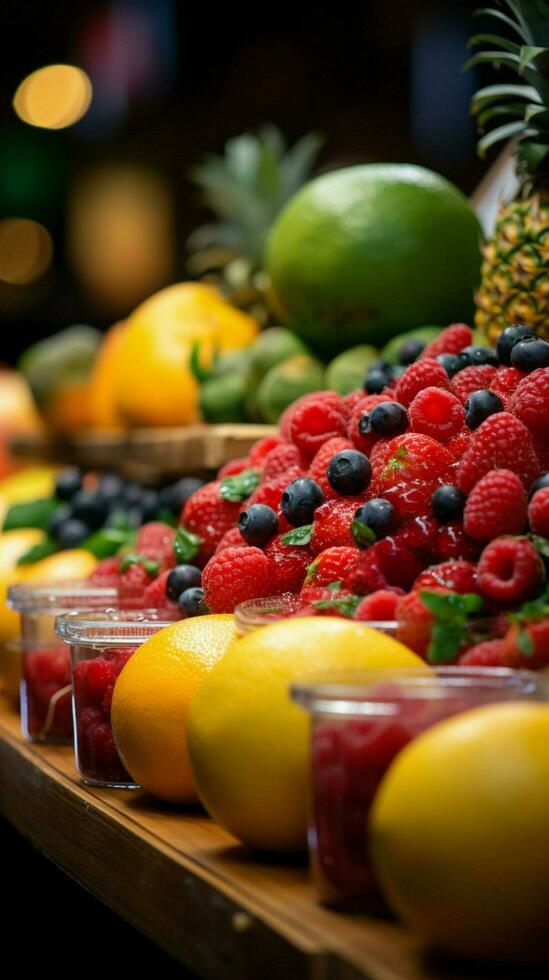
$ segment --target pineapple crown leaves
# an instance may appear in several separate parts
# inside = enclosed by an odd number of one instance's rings
[[[518,140],[518,156],[521,169],[530,175],[549,170],[549,0],[500,0],[499,7],[505,9],[483,8],[476,11],[476,15],[488,16],[506,26],[513,38],[487,33],[474,34],[468,46],[482,48],[470,58],[465,67],[486,63],[492,64],[497,68],[506,68],[518,75],[525,84],[507,83],[490,85],[482,88],[472,97],[471,110],[476,119],[479,132],[483,133],[478,145],[479,154],[483,156],[490,147],[503,140],[514,138]]]
[[[191,172],[192,179],[201,189],[204,201],[221,220],[218,224],[208,224],[197,229],[187,243],[191,249],[215,247],[228,250],[247,257],[255,264],[260,264],[268,231],[284,204],[310,177],[312,168],[323,141],[319,134],[311,133],[304,135],[289,149],[281,133],[275,126],[265,125],[256,134],[246,133],[227,141],[222,156],[211,154]]]

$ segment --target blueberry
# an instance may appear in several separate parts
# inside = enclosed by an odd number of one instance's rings
[[[56,538],[59,545],[64,549],[69,549],[78,547],[82,542],[88,538],[91,532],[91,527],[82,520],[75,518],[69,518],[57,530]]]
[[[73,497],[71,502],[74,517],[85,522],[90,528],[95,529],[103,525],[108,513],[108,505],[100,496],[81,488]]]
[[[390,365],[387,375],[389,381],[393,380],[397,380],[404,374],[406,370],[406,366],[397,364],[393,365]]]
[[[377,434],[383,436],[395,436],[404,432],[408,429],[409,424],[408,415],[406,409],[397,402],[392,401],[388,401],[376,406],[369,415],[371,430]]]
[[[270,507],[264,504],[253,504],[240,514],[238,521],[239,530],[246,543],[252,546],[261,547],[267,543],[278,531],[278,520],[275,511]]]
[[[290,483],[283,492],[281,500],[281,508],[289,523],[296,527],[311,523],[316,509],[324,500],[324,495],[319,485],[313,480],[306,478],[298,478]]]
[[[180,608],[184,614],[188,617],[198,616],[208,614],[209,611],[204,601],[204,590],[199,587],[193,587],[185,590],[179,597],[178,602]]]
[[[121,477],[114,473],[105,473],[100,476],[98,482],[97,495],[110,504],[119,500],[123,493],[124,487],[124,482]]]
[[[545,472],[533,482],[529,490],[528,495],[529,501],[535,493],[539,490],[549,486],[549,472]]]
[[[361,506],[356,512],[353,520],[374,532],[376,539],[384,538],[395,525],[395,510],[393,505],[387,500],[383,498],[373,498]],[[359,547],[363,546],[362,542],[358,540],[358,534],[355,538],[355,531],[352,532]]]
[[[462,517],[466,499],[465,495],[457,485],[446,484],[437,488],[431,496],[431,505],[434,516],[444,523],[455,521]]]
[[[498,338],[496,346],[497,353],[501,364],[507,366],[511,366],[511,352],[514,345],[519,341],[534,336],[533,331],[529,328],[519,324],[515,324],[505,329]]]
[[[388,377],[386,373],[378,369],[370,369],[367,373],[363,383],[363,387],[367,394],[379,394],[384,390],[388,382]]]
[[[469,366],[468,358],[464,358],[457,354],[449,354],[448,353],[439,355],[434,359],[443,366],[449,378],[451,378],[466,366]]]
[[[465,421],[469,429],[474,430],[478,428],[488,417],[494,414],[505,410],[504,404],[498,396],[488,389],[479,389],[470,395],[465,404]]]
[[[76,467],[70,467],[61,471],[57,476],[55,483],[55,495],[60,500],[66,501],[71,499],[82,487],[82,475],[80,470]]]
[[[480,345],[471,345],[464,348],[461,354],[466,357],[470,366],[482,366],[486,365],[499,366],[499,360],[495,349]]]
[[[73,515],[72,509],[68,503],[62,503],[56,510],[50,519],[47,526],[48,534],[57,539],[59,531],[62,527]]]
[[[172,512],[174,516],[179,517],[183,508],[187,501],[194,492],[204,485],[205,480],[195,477],[184,477],[174,484],[164,488],[160,492],[161,505],[168,508]]]
[[[133,482],[127,482],[123,490],[122,498],[127,506],[131,507],[136,505],[140,507],[144,489],[140,484]]]
[[[513,347],[511,351],[511,362],[512,366],[520,370],[530,372],[536,369],[549,366],[549,343],[541,338],[533,337],[529,337],[518,341]]]
[[[408,366],[416,361],[425,348],[425,343],[419,340],[411,338],[402,344],[398,352],[398,361],[401,365]]]
[[[200,569],[190,564],[181,564],[172,569],[168,576],[166,584],[166,594],[170,600],[177,602],[182,593],[189,589],[200,586],[202,578]]]
[[[355,495],[363,491],[370,483],[372,472],[370,461],[365,455],[357,450],[348,449],[337,453],[332,457],[327,470],[328,481],[334,490],[343,495]]]
[[[161,502],[159,492],[151,488],[146,488],[143,492],[140,503],[139,505],[143,515],[143,521],[146,522],[151,521],[155,519],[161,507]]]

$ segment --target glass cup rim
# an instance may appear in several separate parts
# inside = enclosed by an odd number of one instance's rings
[[[386,668],[336,672],[328,671],[293,683],[290,688],[291,699],[313,714],[370,715],[387,713],[387,706],[398,704],[405,699],[448,700],[469,694],[473,697],[484,692],[507,692],[507,699],[532,697],[542,700],[549,698],[549,679],[538,672],[505,668],[449,666],[429,666],[428,670],[420,667],[400,668]],[[392,681],[399,685],[397,696],[370,700],[373,684]]]
[[[180,614],[174,614],[173,618],[166,617],[166,609],[127,610],[77,611],[64,613],[56,617],[54,631],[56,636],[73,645],[98,646],[140,645],[147,639],[164,628],[180,620]]]
[[[30,612],[51,611],[58,609],[85,608],[105,608],[118,604],[120,594],[115,586],[99,586],[89,582],[85,579],[61,579],[49,582],[33,581],[11,585],[8,589],[7,601],[10,608],[22,613]]]

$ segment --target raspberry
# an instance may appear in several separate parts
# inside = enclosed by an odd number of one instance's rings
[[[400,588],[408,591],[422,569],[422,562],[414,553],[400,544],[391,537],[386,537],[373,545],[365,552],[360,553],[356,562],[348,571],[343,580],[343,585],[356,595],[362,595],[382,589]]]
[[[465,413],[462,405],[458,398],[450,392],[440,388],[428,387],[419,392],[414,398],[409,409],[411,427],[414,431],[428,435],[436,439],[440,442],[446,443],[460,431],[464,425]]]
[[[299,450],[295,446],[290,443],[284,443],[273,448],[266,456],[263,463],[261,471],[261,479],[263,483],[277,478],[291,469],[299,468],[301,472],[301,458]]]
[[[312,536],[310,547],[313,554],[317,555],[321,552],[333,546],[345,546],[354,547],[355,543],[351,533],[351,524],[359,505],[355,499],[335,499],[326,501],[315,511]]]
[[[289,483],[303,475],[301,469],[297,467],[293,467],[280,475],[276,478],[260,484],[245,503],[244,507],[257,503],[263,503],[270,507],[276,511],[279,509],[282,495]]]
[[[357,404],[364,398],[364,392],[362,389],[358,389],[343,397],[343,401],[346,413],[349,419]]]
[[[200,548],[198,560],[200,564],[204,564],[215,551],[217,545],[227,530],[236,524],[241,506],[239,502],[232,502],[223,500],[220,495],[220,481],[213,481],[199,488],[188,500],[183,510],[181,523],[190,531],[203,539],[203,543]]]
[[[251,467],[249,457],[242,457],[228,462],[218,471],[217,478],[219,480],[223,479],[224,477],[236,475]]]
[[[540,465],[540,470],[543,472],[549,471],[549,438],[533,436],[533,442],[535,453]]]
[[[549,618],[544,618],[536,622],[515,623],[511,626],[503,641],[504,650],[502,657],[503,666],[526,669],[540,669],[549,666]]]
[[[356,403],[351,413],[347,429],[348,438],[352,440],[353,445],[362,452],[369,456],[374,445],[380,440],[380,436],[374,432],[364,435],[360,432],[359,427],[360,420],[365,416],[369,415],[374,408],[379,405],[388,401],[387,396],[382,394],[364,396]]]
[[[473,488],[466,503],[464,513],[464,529],[467,535],[475,540],[486,541],[502,535],[521,534],[525,528],[527,513],[527,502],[526,493],[518,476],[510,470],[504,469],[490,470]]]
[[[354,618],[359,620],[383,622],[394,620],[397,603],[399,599],[399,594],[395,591],[382,589],[376,591],[365,597],[355,611]]]
[[[356,560],[358,556],[358,549],[345,546],[334,546],[320,553],[308,568],[307,573],[307,581],[321,586],[342,580],[349,568]]]
[[[488,417],[472,435],[470,444],[457,468],[457,483],[464,492],[468,494],[477,482],[491,470],[500,469],[507,469],[517,474],[527,490],[539,473],[540,469],[529,431],[518,419],[506,412],[499,412]]]
[[[549,439],[549,368],[539,368],[529,374],[518,384],[511,402],[511,410],[516,417],[521,420],[532,433],[541,438]]]
[[[145,608],[165,610],[171,614],[180,613],[178,604],[172,601],[167,597],[166,590],[166,585],[171,569],[166,569],[149,584],[145,589],[143,595],[143,604]]]
[[[463,560],[455,560],[441,563],[430,567],[421,572],[413,584],[414,592],[422,589],[430,590],[442,587],[461,594],[477,592],[476,566],[470,562]]]
[[[444,525],[438,529],[435,550],[436,557],[440,560],[454,559],[459,560],[476,560],[480,552],[481,548],[480,544],[467,537],[464,531],[462,521],[455,521]]]
[[[545,538],[549,538],[549,486],[539,490],[534,494],[528,507],[528,518],[531,530],[536,534],[540,535]]]
[[[213,556],[204,569],[202,580],[205,602],[211,613],[232,612],[238,604],[248,599],[268,596],[272,590],[272,570],[270,561],[260,549],[253,547],[230,547]]]
[[[454,436],[445,443],[445,447],[452,457],[454,461],[458,462],[462,458],[470,443],[471,433],[469,429],[463,428],[458,434]]]
[[[510,406],[513,394],[523,378],[527,377],[526,372],[517,369],[513,367],[500,367],[490,384],[490,390],[499,396],[503,400],[506,410],[510,411]]]
[[[457,354],[473,342],[473,335],[471,329],[464,323],[452,324],[446,328],[433,340],[426,346],[420,356],[420,360],[427,358],[435,358],[442,354]]]
[[[311,463],[307,473],[308,477],[318,483],[327,499],[338,496],[331,486],[328,480],[327,475],[328,466],[333,456],[337,453],[344,450],[353,448],[353,444],[346,438],[342,437],[335,437],[327,441],[325,445],[321,447],[315,455]]]
[[[271,541],[265,548],[264,553],[269,562],[271,581],[270,594],[276,594],[299,591],[304,580],[311,561],[311,552],[307,547],[299,546],[287,546],[283,544],[280,536]]]
[[[283,437],[294,443],[306,459],[311,459],[322,445],[329,439],[339,435],[345,435],[347,426],[347,414],[342,398],[333,391],[321,391],[302,396],[285,410],[280,420],[280,430]]]
[[[174,567],[175,563],[174,549],[175,529],[162,522],[148,522],[138,531],[135,544],[135,551],[140,554],[152,558],[160,563],[162,570]]]
[[[249,454],[249,466],[260,469],[268,454],[276,447],[284,444],[283,437],[276,435],[267,436],[255,443]]]
[[[224,534],[216,548],[216,554],[224,550],[229,547],[243,547],[247,545],[243,538],[237,525],[231,528]]]
[[[408,367],[402,376],[398,379],[395,390],[395,399],[406,407],[410,405],[417,393],[427,387],[435,387],[450,390],[450,382],[444,367],[431,357],[416,361]]]
[[[398,599],[395,611],[395,617],[398,622],[398,627],[396,633],[396,638],[420,656],[426,658],[431,636],[433,617],[422,601],[418,593],[414,591]],[[442,593],[448,591],[442,589],[431,590]]]
[[[532,543],[525,538],[500,537],[488,544],[483,551],[479,560],[477,572],[479,590],[482,596],[495,603],[504,603],[510,605],[516,605],[536,595],[541,589],[544,578],[544,569],[539,556]]]
[[[142,597],[145,590],[152,580],[152,576],[148,573],[142,564],[136,563],[132,563],[120,576],[120,595],[124,603],[127,598],[137,599],[142,606]]]
[[[439,484],[449,481],[449,471],[452,464],[452,458],[445,448],[429,436],[417,433],[405,433],[384,444],[376,453],[372,463],[373,477],[370,491],[375,495],[383,496],[390,500],[399,515],[425,513],[429,510],[431,495]]]
[[[328,601],[334,599],[334,592],[326,587],[312,583],[308,584],[306,579],[299,593],[299,597],[301,604],[299,608],[298,615],[314,615],[319,612],[311,604],[317,601]],[[338,591],[336,595],[340,596],[342,592]],[[305,608],[306,612],[302,612]]]
[[[121,559],[115,556],[103,559],[96,566],[89,576],[87,581],[100,587],[118,587],[120,583],[120,567]]]
[[[499,667],[503,666],[503,656],[505,649],[504,641],[500,639],[494,639],[482,642],[468,649],[465,653],[461,655],[458,661],[460,666],[471,667]]]
[[[482,365],[480,366],[470,366],[457,373],[452,380],[451,389],[464,405],[471,394],[475,391],[483,389],[491,389],[491,382],[495,379],[498,370],[495,366],[489,365]]]

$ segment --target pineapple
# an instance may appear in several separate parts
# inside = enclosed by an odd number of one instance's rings
[[[493,345],[505,326],[518,322],[529,327],[542,337],[549,338],[549,0],[500,0],[499,9],[481,9],[476,14],[489,16],[508,27],[510,38],[478,33],[470,39],[470,45],[483,47],[469,60],[468,65],[488,63],[514,71],[524,83],[493,84],[481,89],[473,96],[471,110],[482,134],[478,147],[481,156],[493,145],[502,140],[515,139],[515,156],[520,188],[519,198],[500,207],[493,237],[484,247],[481,280],[476,296],[476,326]]]
[[[245,133],[227,142],[223,156],[211,155],[193,171],[192,177],[201,190],[204,201],[218,218],[218,222],[198,227],[189,238],[187,244],[192,254],[187,264],[191,275],[215,283],[232,303],[250,313],[263,324],[269,320],[269,310],[267,302],[268,282],[262,267],[262,258],[268,232],[283,205],[309,178],[322,141],[317,134],[310,133],[302,137],[289,149],[279,130],[271,125],[261,128],[256,135]]]

